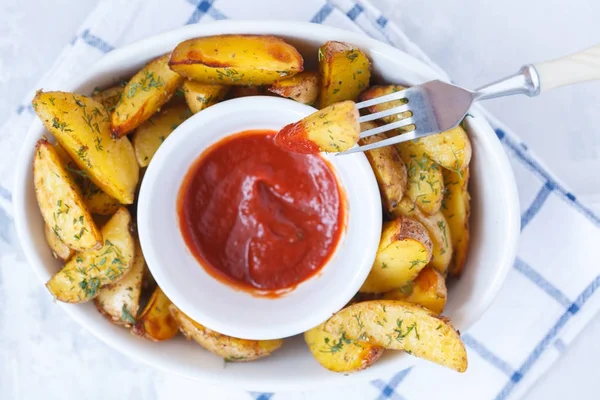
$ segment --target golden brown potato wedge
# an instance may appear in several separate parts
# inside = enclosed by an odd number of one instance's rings
[[[397,149],[393,146],[387,146],[381,148],[365,151],[365,154],[369,162],[377,180],[384,208],[390,215],[404,195],[407,185],[407,174],[406,167],[399,155]],[[386,136],[382,134],[377,134],[359,140],[359,145],[365,145],[377,142],[386,139]],[[369,121],[360,124],[361,132],[378,126],[374,123]]]
[[[413,141],[401,143],[396,146],[401,157],[406,166],[408,179],[407,184],[406,196],[412,200],[423,212],[429,215],[437,213],[441,207],[444,191],[442,171],[440,166],[430,159],[430,157],[418,146]]]
[[[62,261],[68,261],[74,253],[72,249],[65,245],[49,226],[46,223],[44,231],[46,240],[49,246],[52,253],[53,257]]]
[[[414,145],[424,152],[435,162],[446,168],[457,171],[463,169],[469,164],[471,157],[471,145],[465,130],[459,125],[458,127],[435,135],[431,135],[414,141]],[[399,85],[386,85],[384,86],[375,86],[370,88],[361,94],[361,100],[367,100],[400,91],[406,88]],[[377,104],[368,108],[371,113],[375,113],[399,106],[407,102],[403,99]],[[390,123],[402,120],[411,116],[409,111],[382,118],[386,123]],[[396,129],[398,133],[404,133],[414,129],[414,124]]]
[[[132,330],[132,334],[154,341],[164,341],[172,338],[178,333],[178,326],[176,321],[170,312],[169,308],[172,304],[171,302],[158,286],[157,286],[143,311],[137,320]]]
[[[32,103],[35,111],[45,126],[53,135],[76,164],[93,182],[107,194],[123,204],[132,204],[139,177],[139,170],[132,145],[126,137],[115,140],[111,139],[109,117],[101,103],[88,97],[66,92],[44,92],[38,91]]]
[[[138,163],[142,167],[148,166],[152,158],[162,143],[174,130],[179,125],[192,115],[191,111],[185,103],[175,103],[175,104],[165,107],[151,118],[139,127],[133,135],[132,141]]]
[[[98,90],[93,92],[92,97],[93,99],[99,102],[104,106],[106,110],[109,115],[113,112],[120,100],[124,91],[125,83],[120,85],[115,86],[102,90]]]
[[[453,258],[449,270],[450,274],[456,276],[460,275],[466,261],[468,251],[470,236],[469,215],[470,217],[470,195],[468,191],[469,172],[469,168],[465,168],[464,170],[457,172],[444,169],[443,173],[445,188],[445,192],[444,199],[441,210],[447,221],[449,229],[451,233],[451,240],[454,251]]]
[[[183,90],[186,102],[192,113],[196,113],[223,100],[229,91],[229,87],[224,85],[216,85],[204,84],[190,80],[186,80],[183,84]]]
[[[72,303],[84,302],[95,298],[99,293],[102,286],[115,282],[124,277],[132,267],[135,250],[134,240],[130,231],[132,221],[131,216],[125,207],[121,207],[100,230],[105,244],[99,249],[76,253],[59,272],[50,279],[46,285],[49,291],[60,301]]]
[[[425,266],[419,273],[416,279],[411,283],[400,289],[387,293],[382,297],[387,300],[401,300],[422,306],[432,311],[437,314],[441,314],[445,306],[447,298],[447,290],[444,276],[435,269],[429,266]]]
[[[315,354],[319,352],[339,353],[347,347],[354,346],[356,342],[365,342],[388,349],[403,350],[413,355],[461,372],[467,371],[467,354],[459,333],[451,326],[448,319],[439,316],[431,311],[417,305],[395,300],[375,300],[364,302],[356,303],[341,310],[324,323],[312,329],[324,332],[323,341],[319,343],[312,342],[311,352]]]
[[[310,154],[322,151],[329,152],[341,152],[353,147],[359,139],[360,129],[358,120],[359,115],[354,102],[350,101],[345,101],[330,106],[314,113],[295,123],[290,124],[281,129],[274,138],[275,143],[279,146],[293,152]]]
[[[401,288],[412,282],[432,258],[432,242],[426,229],[420,222],[408,217],[401,216],[391,221],[384,223],[382,235],[374,263],[369,275],[361,287],[360,292],[375,293],[382,293]]]
[[[117,211],[121,204],[115,199],[109,196],[94,184],[88,177],[87,173],[78,167],[71,159],[63,148],[58,143],[54,145],[56,151],[65,163],[65,167],[70,173],[73,178],[80,189],[85,203],[89,212],[98,215],[112,215]]]
[[[295,48],[278,37],[266,35],[221,35],[217,36],[203,37],[187,40],[181,43],[173,50],[169,63],[170,68],[184,77],[206,84],[246,85],[269,85],[282,77],[291,76],[303,70],[303,58]]]
[[[371,71],[370,61],[362,51],[348,44],[334,41],[327,41],[319,50],[318,56],[320,80],[319,108],[324,108],[332,104],[347,100],[357,101],[360,93],[369,86]]]
[[[36,152],[33,163],[34,186],[39,207],[45,222],[59,240],[70,248],[79,251],[94,249],[102,246],[102,236],[85,204],[79,189],[65,167],[64,160],[59,156],[54,147],[45,138],[37,141]]]
[[[369,343],[367,340],[340,338],[324,329],[323,330],[321,325],[309,330],[304,333],[304,339],[314,358],[324,367],[332,371],[337,372],[347,373],[359,371],[368,368],[380,358],[384,351],[384,347]]]
[[[135,324],[140,305],[140,298],[142,287],[142,282],[146,265],[139,240],[135,239],[135,253],[132,267],[123,278],[116,282],[103,286],[98,296],[94,299],[97,309],[114,323],[127,327],[131,327]]]
[[[319,92],[319,77],[316,72],[306,71],[297,74],[291,77],[278,80],[268,89],[271,92],[283,97],[289,98],[304,104],[312,105],[316,102]]]
[[[134,75],[125,87],[120,100],[111,115],[111,128],[113,137],[121,137],[131,132],[149,118],[164,104],[172,97],[183,81],[182,77],[169,69],[168,62],[170,55],[166,54],[151,61],[140,71]]]
[[[194,321],[175,306],[176,305],[170,304],[170,311],[177,323],[180,330],[188,340],[192,339],[209,351],[223,358],[227,361],[233,361],[237,362],[250,361],[265,357],[281,347],[283,343],[283,339],[267,340],[251,340],[235,338],[215,332]]]
[[[266,86],[232,86],[228,93],[228,98],[233,99],[243,97],[256,96],[273,95],[268,91]]]
[[[394,215],[402,215],[414,218],[425,226],[433,243],[433,254],[429,265],[433,267],[446,277],[449,265],[451,261],[453,252],[451,234],[446,220],[441,211],[431,215],[424,214],[409,198],[405,197],[394,211]]]

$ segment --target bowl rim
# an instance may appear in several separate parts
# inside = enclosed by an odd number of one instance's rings
[[[202,24],[189,25],[145,38],[114,50],[106,55],[82,74],[63,86],[62,90],[75,90],[91,77],[96,76],[109,66],[115,69],[121,59],[147,58],[139,57],[150,49],[159,49],[167,42],[182,41],[188,38],[218,34],[245,33],[291,35],[307,40],[307,36],[340,37],[361,47],[393,58],[399,63],[407,64],[434,79],[447,80],[427,64],[392,46],[370,37],[365,34],[318,24],[304,22],[257,20],[249,21],[226,20]],[[331,373],[322,378],[309,381],[296,381],[293,376],[287,381],[268,379],[257,381],[238,373],[234,378],[224,374],[193,374],[184,368],[170,369],[168,364],[161,364],[158,359],[127,345],[119,336],[94,330],[90,319],[71,305],[59,303],[60,307],[83,327],[103,342],[132,358],[166,372],[171,372],[208,383],[217,384],[235,383],[248,390],[273,391],[308,390],[351,382],[339,374]],[[465,331],[488,309],[501,287],[516,256],[520,225],[519,204],[515,180],[506,154],[499,140],[483,114],[476,106],[471,113],[478,122],[477,135],[488,142],[497,154],[497,161],[506,172],[499,180],[506,192],[507,204],[506,217],[509,221],[507,244],[502,257],[497,263],[498,267],[486,298],[472,309],[460,330]],[[26,178],[29,167],[30,149],[26,146],[38,139],[44,126],[36,118],[27,132],[16,169],[13,198],[14,218],[17,234],[27,261],[31,265],[41,282],[45,283],[50,277],[30,238],[28,227],[29,218],[25,208]],[[356,382],[381,378],[384,374],[371,367],[352,377],[352,381]],[[417,359],[398,356],[398,362],[386,370],[389,374],[421,362]]]
[[[175,129],[156,152],[145,173],[138,196],[137,211],[138,234],[146,262],[160,288],[179,309],[208,328],[229,336],[258,340],[278,339],[298,335],[318,325],[345,306],[359,290],[369,273],[378,248],[382,219],[379,191],[375,176],[365,155],[341,157],[322,155],[335,177],[342,196],[340,200],[345,209],[345,224],[341,226],[342,232],[331,256],[317,273],[298,283],[292,290],[274,298],[260,297],[235,289],[211,276],[195,257],[180,257],[178,263],[161,256],[170,235],[181,234],[177,218],[149,218],[158,211],[155,203],[178,197],[181,183],[175,193],[165,189],[165,180],[182,183],[184,176],[165,175],[165,171],[173,173],[173,169],[165,166],[173,159],[181,160],[189,148],[196,148],[194,137],[202,132],[201,142],[207,145],[197,152],[185,171],[212,146],[226,138],[244,131],[260,129],[252,125],[276,125],[270,122],[289,118],[289,122],[314,113],[316,109],[289,99],[270,96],[251,96],[224,101],[190,117]],[[210,282],[226,289],[224,297],[239,298],[226,307],[206,301],[201,306],[198,297],[203,288],[202,283],[192,288],[179,278],[176,269],[195,269]],[[168,253],[191,253],[184,241],[169,242]],[[234,125],[245,125],[245,128],[235,128],[231,133],[229,128],[212,129],[224,119],[235,120]],[[260,313],[242,323],[235,320],[234,316],[245,318],[249,309],[261,309]],[[338,278],[343,270],[348,271],[342,278],[332,279],[332,269]],[[308,303],[321,306],[307,313]],[[354,269],[342,268],[351,260]],[[352,208],[362,212],[350,215]],[[346,170],[345,180],[340,173],[342,169]],[[161,213],[171,214],[161,206]],[[277,320],[277,324],[269,324],[269,320]],[[279,110],[274,117],[272,110]],[[182,246],[173,249],[172,244]],[[286,312],[281,312],[284,303]],[[228,299],[222,298],[219,303]]]

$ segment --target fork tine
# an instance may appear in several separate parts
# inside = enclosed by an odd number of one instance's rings
[[[406,98],[408,93],[412,89],[406,89],[401,91],[396,92],[386,95],[374,98],[373,99],[364,101],[356,104],[357,109],[363,109],[363,108],[378,104],[395,100],[400,100],[398,99]]]
[[[352,148],[344,152],[337,153],[336,156],[349,154],[371,150],[386,146],[400,143],[416,139],[418,135],[417,131],[413,131],[406,133],[402,134],[373,143],[366,145]]]
[[[413,124],[414,122],[412,117],[405,119],[374,128],[364,131],[360,133],[360,138],[362,138],[385,132],[402,127]]]
[[[382,111],[371,114],[368,114],[359,118],[359,123],[370,121],[400,113],[407,111],[410,111],[408,103],[400,106],[392,108]]]

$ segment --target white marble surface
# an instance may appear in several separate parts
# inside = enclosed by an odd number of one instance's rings
[[[171,398],[176,394],[194,393],[203,399],[217,398],[215,388],[156,371],[127,359],[92,337],[53,305],[31,270],[12,270],[8,259],[0,273],[0,399],[82,399],[119,398],[138,399]],[[458,83],[473,87],[515,71],[521,64],[564,54],[600,41],[600,3],[596,0],[572,0],[566,8],[562,0],[518,0],[467,2],[455,0],[373,0],[449,73]],[[523,137],[564,181],[600,209],[600,184],[596,174],[600,163],[600,82],[560,90],[538,99],[519,98],[493,101],[487,107]],[[59,52],[97,0],[56,0],[52,2],[31,0],[26,3],[16,0],[0,0],[0,120],[4,120]],[[566,352],[564,356],[527,396],[528,400],[563,398],[595,398],[597,369],[594,360],[600,356],[600,318],[598,316]]]

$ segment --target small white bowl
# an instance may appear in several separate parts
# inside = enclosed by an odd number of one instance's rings
[[[271,392],[312,389],[380,378],[417,364],[419,360],[402,352],[388,351],[370,368],[348,376],[326,370],[314,359],[300,335],[286,340],[282,348],[266,358],[254,362],[240,363],[223,363],[222,359],[205,350],[195,343],[178,338],[163,343],[154,343],[132,336],[127,330],[113,324],[101,315],[92,302],[78,305],[58,303],[71,317],[104,342],[125,354],[161,370],[214,384],[231,385],[249,390]],[[482,315],[496,296],[515,258],[519,234],[520,215],[515,181],[503,147],[483,115],[475,108],[467,120],[467,128],[473,147],[473,158],[470,164],[472,205],[471,222],[471,240],[467,261],[461,278],[448,286],[448,301],[444,313],[461,332],[467,331]],[[285,21],[237,21],[227,20],[208,24],[194,24],[149,38],[111,52],[64,86],[44,89],[91,93],[95,87],[114,84],[124,77],[130,76],[150,60],[173,49],[180,42],[194,37],[237,33],[278,35],[296,46],[306,59],[307,69],[315,69],[318,47],[329,39],[350,43],[366,52],[372,63],[374,75],[383,82],[416,85],[430,80],[443,78],[427,65],[397,49],[364,35],[322,25]],[[51,254],[44,239],[43,222],[35,198],[31,165],[36,141],[47,133],[41,123],[35,120],[23,142],[23,150],[18,159],[13,197],[15,225],[24,254],[43,285],[62,266]]]
[[[211,145],[228,136],[245,130],[266,129],[275,131],[316,111],[314,108],[283,98],[260,96],[254,96],[225,101],[194,115],[178,127],[165,141],[154,156],[145,174],[139,195],[137,216],[139,236],[146,261],[158,284],[173,303],[193,319],[215,331],[235,337],[251,339],[273,339],[287,337],[301,333],[321,323],[343,307],[356,293],[368,275],[378,246],[382,220],[380,195],[373,172],[364,154],[340,157],[324,156],[329,162],[345,197],[347,221],[344,231],[332,256],[319,272],[286,293],[274,298],[264,297],[234,288],[216,279],[205,270],[187,247],[180,230],[177,212],[177,199],[184,177],[196,159]]]

